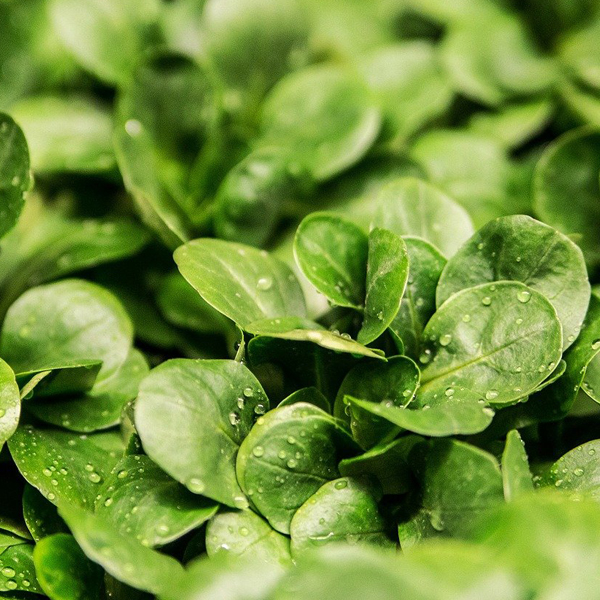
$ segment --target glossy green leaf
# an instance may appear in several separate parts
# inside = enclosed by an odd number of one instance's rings
[[[369,238],[360,228],[351,222],[336,215],[325,213],[314,213],[302,221],[296,232],[294,243],[294,254],[298,265],[307,279],[335,305],[356,308],[364,306],[366,290],[365,277],[367,270],[369,247]]]
[[[395,544],[386,533],[386,523],[379,511],[377,495],[372,486],[364,482],[350,478],[342,478],[326,483],[297,510],[290,524],[291,548],[295,558],[308,551],[323,544],[345,542],[353,544],[366,544],[388,548],[393,548]]]
[[[123,458],[114,468],[112,472],[106,479],[95,500],[95,512],[104,518],[123,534],[135,538],[147,547],[162,546],[181,537],[186,533],[198,527],[215,514],[218,508],[217,504],[193,494],[166,474],[146,456],[134,455]]]
[[[531,393],[553,370],[561,358],[562,340],[561,325],[551,304],[538,292],[518,282],[499,282],[492,284],[484,284],[457,293],[441,306],[426,326],[424,336],[427,346],[420,358],[423,367],[421,388],[423,392],[444,394],[448,388],[463,387],[474,392],[494,406],[512,404]]]
[[[506,442],[502,456],[502,471],[504,494],[506,500],[510,501],[533,490],[533,485],[532,476],[529,467],[528,459],[524,444],[518,431],[516,430],[511,430],[506,437]]]
[[[453,93],[447,76],[443,71],[434,45],[424,40],[415,40],[379,48],[368,54],[361,63],[361,70],[369,87],[373,92],[381,107],[384,119],[383,132],[395,143],[401,142],[447,110],[453,98]]]
[[[0,236],[4,235],[16,224],[24,204],[24,193],[30,188],[30,162],[27,142],[22,131],[10,116],[0,112],[0,209],[2,213],[2,221],[0,225]]]
[[[34,555],[34,561],[36,572],[41,588],[53,600],[77,600],[84,598],[91,600],[103,600],[103,571],[99,566],[89,561],[72,536],[65,534],[57,534],[45,538],[35,546]]]
[[[405,241],[408,253],[409,263],[409,275],[406,290],[399,311],[390,325],[391,331],[402,340],[405,354],[416,360],[422,352],[423,332],[426,324],[435,311],[435,297],[438,280],[446,261],[436,248],[424,239],[407,237]]]
[[[260,319],[290,316],[304,316],[306,310],[302,291],[292,271],[280,260],[252,247],[214,239],[200,239],[191,242],[177,249],[174,258],[182,274],[186,279],[211,306],[244,328],[249,324]]]
[[[12,435],[18,426],[21,407],[19,390],[14,373],[10,367],[0,358],[0,449]]]
[[[315,387],[305,387],[307,388],[302,388],[294,392],[282,400],[278,405],[279,407],[286,406],[301,402],[312,404],[324,411],[330,413],[331,411],[331,406],[328,399]]]
[[[48,536],[60,533],[66,533],[68,530],[65,524],[58,515],[56,506],[49,501],[35,488],[26,483],[23,493],[23,517],[28,529],[36,543]]]
[[[11,114],[23,129],[30,149],[32,169],[41,173],[76,172],[91,173],[108,171],[116,165],[112,143],[113,124],[110,109],[86,97],[63,98],[56,96],[39,96],[21,101],[11,108]]]
[[[241,508],[247,505],[235,475],[235,464],[238,448],[252,427],[255,418],[267,410],[269,402],[259,382],[245,366],[234,361],[174,359],[155,368],[142,382],[135,408],[135,423],[146,453],[166,472],[194,493],[203,494],[227,505]]]
[[[362,478],[374,478],[381,487],[383,494],[403,494],[410,490],[414,483],[411,467],[408,460],[409,454],[414,445],[422,440],[419,436],[404,436],[389,443],[375,446],[363,454],[342,460],[339,465],[340,474],[347,477]]]
[[[54,504],[71,503],[91,510],[102,483],[118,459],[116,453],[98,446],[98,436],[81,436],[51,428],[22,424],[11,438],[9,444],[9,449],[17,467],[27,482],[40,491],[44,497]]]
[[[374,225],[388,229],[398,235],[419,237],[431,243],[445,256],[452,256],[462,244],[473,232],[473,226],[470,217],[464,209],[450,198],[430,184],[413,177],[402,178],[384,187],[379,194],[377,211],[373,220]]]
[[[554,307],[563,326],[563,349],[569,347],[578,335],[589,304],[590,288],[584,258],[578,247],[568,238],[551,227],[524,215],[515,215],[497,219],[489,223],[472,236],[448,262],[441,275],[437,289],[437,302],[439,306],[458,291],[484,283],[507,280],[519,281],[544,295]]]
[[[379,133],[381,116],[366,87],[349,72],[332,65],[315,65],[287,76],[274,87],[263,105],[260,142],[261,146],[281,146],[294,150],[294,161],[309,171],[316,180],[322,181],[332,177],[358,162],[370,148]],[[305,102],[309,96],[311,101]]]
[[[158,16],[160,7],[158,1],[154,0],[140,4],[134,0],[105,2],[98,0],[87,0],[80,2],[69,0],[52,0],[50,7],[53,24],[62,41],[81,65],[102,80],[110,84],[125,84],[142,49],[154,37],[153,26]],[[73,22],[79,23],[77,28],[72,27]],[[116,45],[115,40],[121,42]]]
[[[222,512],[211,519],[206,530],[206,552],[211,558],[224,554],[257,558],[267,563],[286,568],[291,566],[290,543],[289,539],[276,531],[258,515],[250,510],[232,512]]]
[[[36,578],[36,572],[33,560],[33,545],[27,544],[20,544],[9,547],[0,554],[0,593],[5,592],[14,592],[43,593],[41,588]]]
[[[257,511],[264,516],[275,529],[283,533],[289,533],[290,523],[295,512],[322,484],[339,476],[337,465],[339,460],[353,451],[356,446],[337,420],[311,404],[295,403],[269,412],[258,420],[241,446],[238,454],[236,471],[239,484]]]
[[[374,227],[369,234],[364,316],[362,326],[357,336],[357,342],[365,344],[369,344],[379,337],[388,327],[398,313],[407,283],[409,271],[409,262],[406,244],[401,238],[388,230]]]
[[[60,514],[67,523],[80,547],[89,559],[97,563],[118,580],[133,587],[156,594],[173,588],[183,575],[184,571],[181,565],[175,559],[145,547],[134,539],[122,535],[107,521],[99,515],[95,515],[72,505],[62,504],[59,509]]]
[[[588,364],[582,386],[583,391],[590,397],[597,402],[600,403],[600,358],[596,354]]]
[[[45,370],[64,366],[81,359],[104,361],[99,376],[105,378],[113,374],[125,360],[131,345],[133,334],[132,325],[124,309],[114,296],[101,287],[86,281],[71,279],[34,288],[25,293],[11,306],[3,325],[1,342],[2,354],[17,373],[36,369]]]
[[[600,165],[599,151],[600,145],[600,135],[593,129],[582,128],[570,131],[555,140],[545,150],[536,168],[533,193],[535,211],[545,222],[566,234],[578,234],[578,241],[590,265],[596,265],[600,259],[600,248],[598,244],[597,232],[600,221],[600,185],[599,181]]]

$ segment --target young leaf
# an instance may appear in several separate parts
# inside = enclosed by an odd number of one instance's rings
[[[578,335],[589,304],[590,289],[585,262],[580,249],[567,237],[550,227],[525,215],[515,215],[507,217],[501,217],[487,224],[468,240],[448,262],[441,275],[437,289],[437,305],[439,306],[458,291],[484,283],[505,280],[519,281],[544,295],[555,308],[563,329],[563,350],[570,346]]]
[[[106,479],[95,500],[95,512],[113,524],[117,530],[140,541],[145,546],[154,547],[164,545],[175,540],[204,523],[215,514],[218,508],[217,504],[191,493],[161,470],[158,466],[147,457],[142,455],[132,455],[124,458],[116,464],[112,472]]]
[[[19,544],[6,548],[0,555],[0,594],[6,593],[7,594],[23,592],[32,593],[43,593],[42,589],[37,581],[33,558],[33,545],[27,544]],[[9,598],[13,597],[8,595]]]
[[[301,288],[293,273],[285,263],[252,247],[216,239],[199,239],[185,244],[175,251],[174,258],[183,276],[211,306],[244,328],[249,324],[260,319],[293,316],[303,317],[307,313]]]
[[[73,537],[66,534],[56,534],[45,538],[35,546],[33,557],[38,580],[43,591],[51,598],[55,600],[77,600],[84,598],[91,600],[100,600],[104,598],[103,590],[104,586],[103,581],[104,572],[99,566],[91,562],[85,555]]]
[[[289,533],[290,522],[295,512],[322,484],[339,476],[337,465],[339,460],[356,449],[352,440],[337,420],[311,404],[297,403],[290,406],[275,409],[259,419],[242,444],[238,453],[236,470],[239,484],[259,513],[263,515],[278,532]]]
[[[285,536],[271,528],[269,524],[251,510],[233,512],[222,512],[211,519],[206,530],[206,552],[211,558],[224,554],[257,558],[267,563],[286,568],[291,567],[290,540]]]
[[[395,545],[386,532],[386,523],[379,510],[376,494],[372,486],[364,482],[350,478],[341,478],[326,483],[296,511],[290,525],[291,546],[294,559],[316,546],[343,541],[353,544],[367,544],[392,549]]]
[[[177,585],[185,572],[179,562],[169,556],[161,554],[144,546],[137,541],[120,533],[102,517],[65,503],[60,505],[59,512],[70,528],[77,542],[88,558],[100,565],[115,578],[135,588],[159,595]]]
[[[420,359],[423,366],[421,391],[443,394],[448,388],[463,387],[474,392],[494,406],[512,404],[531,393],[553,370],[561,358],[562,340],[561,326],[554,308],[544,296],[520,283],[514,282],[499,282],[494,284],[484,284],[457,293],[441,306],[426,326],[424,333],[426,347]]]
[[[406,245],[400,237],[385,229],[375,228],[369,233],[368,242],[369,246],[368,253],[366,280],[366,288],[364,314],[362,326],[357,336],[357,342],[364,344],[369,344],[379,337],[391,323],[398,312],[408,279],[409,265]]]
[[[0,237],[5,235],[16,224],[24,204],[24,193],[30,188],[30,161],[27,143],[22,131],[10,116],[0,112],[0,209],[2,213],[2,219],[0,223]]]
[[[506,442],[502,457],[502,471],[504,495],[507,502],[516,498],[533,490],[533,483],[525,447],[518,430],[511,430],[506,437]]]
[[[135,407],[135,424],[146,452],[161,468],[195,494],[201,494],[232,507],[243,508],[248,504],[235,477],[235,462],[239,446],[248,434],[256,417],[268,410],[269,402],[259,382],[245,366],[234,361],[174,359],[157,366],[142,382]]]
[[[452,256],[458,249],[473,233],[472,221],[467,212],[456,202],[430,184],[416,178],[406,177],[388,184],[382,189],[378,196],[378,207],[373,219],[373,225],[391,230],[398,235],[419,237],[431,243],[445,256]]]
[[[0,358],[0,450],[4,444],[14,433],[18,425],[21,407],[19,387],[16,381],[14,373],[8,364]]]
[[[360,228],[351,222],[336,215],[325,213],[313,213],[302,221],[297,230],[294,242],[294,254],[298,265],[307,279],[328,299],[336,305],[359,309],[364,306],[366,289],[365,279],[369,248],[369,238]]]

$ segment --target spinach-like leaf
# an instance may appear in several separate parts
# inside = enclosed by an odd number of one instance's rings
[[[562,340],[561,325],[550,302],[538,292],[518,282],[500,282],[481,285],[458,292],[440,307],[426,326],[424,333],[426,347],[419,360],[424,365],[421,381],[421,390],[443,394],[450,388],[462,387],[474,392],[494,406],[512,404],[531,393],[554,369],[561,358]]]
[[[19,544],[6,548],[0,555],[0,593],[8,593],[10,598],[11,593],[27,592],[28,593],[43,593],[42,589],[37,581],[33,558],[33,545],[27,544]]]
[[[21,407],[19,389],[14,373],[8,364],[0,359],[0,450],[4,444],[14,433],[18,425]]]
[[[304,299],[301,288],[294,274],[285,263],[267,253],[245,245],[213,239],[199,239],[188,243],[176,250],[174,258],[183,276],[211,306],[244,328],[249,324],[260,319],[293,316],[303,317],[306,312]]]
[[[290,525],[291,544],[292,552],[295,558],[317,546],[343,541],[353,544],[368,544],[383,547],[395,547],[394,543],[386,533],[386,522],[380,513],[377,501],[377,495],[372,486],[362,481],[351,478],[341,478],[326,483],[296,511]]]
[[[157,366],[142,382],[135,407],[135,424],[145,450],[150,457],[173,478],[182,483],[193,493],[205,495],[229,506],[242,508],[248,505],[236,479],[235,462],[239,446],[248,434],[256,417],[268,410],[269,402],[259,382],[245,366],[235,361],[174,359]]]
[[[116,464],[112,472],[106,479],[95,500],[95,512],[101,515],[123,534],[133,537],[146,546],[161,546],[177,539],[206,521],[215,514],[218,508],[217,504],[191,493],[161,470],[158,466],[147,457],[142,455],[132,455],[124,458]]]
[[[584,258],[579,248],[568,238],[551,227],[524,215],[515,215],[508,217],[501,217],[489,223],[472,236],[448,262],[441,274],[436,293],[438,307],[457,291],[484,283],[505,280],[519,281],[544,295],[555,308],[563,328],[563,350],[570,346],[578,335],[589,304],[590,288]]]
[[[339,476],[337,465],[340,459],[356,450],[355,444],[337,420],[311,404],[298,403],[276,409],[259,418],[246,439],[242,442],[237,458],[237,476],[240,485],[252,504],[278,532],[289,533],[290,523],[295,512],[322,484]]]
[[[467,212],[453,200],[430,184],[416,178],[408,177],[399,179],[385,186],[379,194],[377,211],[372,222],[377,226],[391,230],[398,235],[419,237],[431,243],[445,256],[452,256],[458,249],[473,233],[472,221]]]
[[[523,441],[517,430],[511,430],[506,437],[506,442],[502,456],[502,471],[504,495],[507,502],[516,498],[533,490],[533,484],[532,477],[529,467],[528,459]]]
[[[103,590],[103,571],[99,566],[91,562],[82,551],[73,537],[66,534],[56,534],[45,538],[35,546],[33,557],[37,576],[41,587],[48,596],[55,600],[77,600],[84,598],[91,600],[100,600],[104,599]]]

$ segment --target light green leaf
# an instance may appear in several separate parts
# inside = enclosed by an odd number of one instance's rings
[[[507,501],[512,500],[533,490],[533,485],[532,476],[529,467],[528,459],[523,440],[517,430],[511,430],[507,435],[504,450],[502,456],[502,471],[504,496]]]
[[[444,394],[448,388],[463,387],[474,392],[494,406],[512,404],[531,393],[554,369],[561,359],[562,340],[561,325],[551,304],[538,292],[516,282],[500,282],[492,284],[484,284],[457,293],[441,306],[426,326],[424,333],[426,347],[420,359],[423,366],[421,392]]]
[[[36,572],[33,560],[33,545],[27,544],[18,544],[5,549],[0,555],[0,593],[5,592],[13,593],[17,592],[39,593],[43,593],[41,588],[36,578]]]
[[[244,328],[249,324],[260,319],[293,316],[303,317],[306,313],[304,299],[300,285],[290,268],[280,260],[254,248],[240,244],[213,239],[199,239],[188,243],[176,250],[174,257],[181,273],[186,279],[211,306]]]
[[[431,243],[445,256],[452,256],[473,233],[473,226],[470,217],[462,207],[432,185],[416,178],[407,177],[388,184],[379,193],[377,210],[373,219],[373,225],[391,230],[398,235],[419,237]]]
[[[7,363],[0,359],[0,450],[8,439],[12,436],[16,429],[19,421],[21,406],[19,390],[14,373]]]
[[[579,248],[568,238],[551,227],[524,215],[514,215],[509,217],[501,217],[489,223],[472,236],[448,262],[441,275],[437,289],[437,305],[439,306],[458,291],[484,283],[504,280],[519,281],[544,295],[554,307],[562,324],[563,332],[563,350],[570,346],[578,335],[589,304],[590,288],[585,261]]]
[[[248,434],[256,417],[268,410],[269,402],[259,382],[245,366],[235,361],[174,359],[157,366],[142,382],[135,407],[135,423],[145,451],[166,472],[194,493],[201,494],[230,506],[244,508],[247,504],[235,476],[235,462],[239,446]]]

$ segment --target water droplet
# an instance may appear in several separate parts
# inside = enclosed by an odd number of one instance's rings
[[[108,507],[113,504],[113,499],[111,498],[107,498],[104,502],[104,506],[107,507]]]
[[[560,487],[563,483],[563,480],[561,479],[559,479],[555,481],[555,485],[556,487]]]
[[[462,321],[466,323],[467,323],[471,321],[471,316],[469,314],[465,314],[464,316],[463,314]]]
[[[499,395],[499,393],[497,390],[493,389],[486,391],[485,398],[489,401],[496,399]]]
[[[484,244],[482,243],[478,243],[477,248],[478,250],[482,250],[484,246]]]
[[[8,580],[7,582],[6,580],[5,587],[9,590],[15,590],[18,586],[15,580]]]
[[[255,457],[262,457],[264,454],[264,448],[261,446],[257,446],[253,448],[252,452]]]
[[[122,479],[126,478],[128,474],[129,473],[125,470],[118,471],[117,478]]]
[[[241,510],[248,508],[249,505],[247,499],[243,496],[235,496],[233,499],[233,503],[235,507]],[[259,488],[259,492],[263,492],[261,488]]]
[[[336,482],[335,481],[334,488],[340,490],[346,488],[348,484],[346,480],[340,480]]]
[[[422,364],[426,364],[430,362],[431,358],[431,350],[427,349],[420,355],[419,360]]]
[[[239,530],[240,535],[241,535],[244,537],[248,536],[250,532],[249,531],[247,527],[241,527]]]
[[[234,426],[238,426],[241,420],[239,415],[235,412],[231,412],[230,414],[229,412],[229,420],[231,425]]]
[[[379,311],[377,314],[377,318],[379,321],[383,321],[384,316],[382,311]]]
[[[265,405],[259,403],[259,404],[256,405],[254,409],[254,413],[257,415],[264,415],[266,411],[266,409]]]
[[[449,334],[442,334],[444,335],[440,336],[439,342],[441,346],[445,347],[449,345],[450,344],[452,340],[452,336]]]
[[[288,436],[287,438],[287,442],[292,445],[294,445],[296,443],[296,439],[292,436]]]
[[[44,468],[42,472],[44,476],[49,477],[52,475],[52,471],[48,468]]]
[[[170,529],[168,525],[166,524],[159,524],[156,529],[158,534],[162,536],[167,535],[170,533]]]
[[[488,296],[484,296],[481,301],[484,306],[490,306],[491,304],[491,298]]]
[[[450,387],[445,390],[445,394],[448,398],[449,397],[453,396],[455,391],[453,388]]]
[[[93,483],[100,483],[101,481],[101,477],[98,473],[94,472],[93,472],[89,474],[88,479]]]
[[[92,464],[89,463],[85,465],[85,470],[89,472],[95,471],[94,470],[94,468]]]
[[[298,465],[297,460],[293,458],[291,458],[286,463],[288,468],[293,469]]]
[[[256,286],[258,290],[265,291],[269,290],[272,286],[273,285],[273,281],[271,277],[263,277],[259,278]]]
[[[598,340],[594,340],[592,344],[592,348],[593,350],[597,350],[600,349],[600,339],[596,339]]]
[[[407,398],[411,396],[412,396],[413,392],[411,389],[405,389],[403,392],[403,397]]]
[[[531,298],[531,293],[526,290],[522,290],[518,292],[517,297],[518,301],[522,303],[528,303]]]
[[[2,572],[2,575],[8,578],[14,577],[16,573],[14,569],[10,567],[4,567],[1,572]]]
[[[573,472],[578,477],[583,475],[584,474],[584,470],[582,468],[578,467],[579,468],[575,468]]]
[[[194,477],[189,480],[187,484],[188,489],[194,493],[201,494],[204,492],[206,486],[203,481],[199,478]]]
[[[280,450],[278,453],[278,457],[283,460],[284,459],[286,458],[287,454],[284,450]]]
[[[125,130],[129,136],[135,137],[139,135],[142,131],[142,126],[141,122],[136,119],[128,119],[125,124]]]

